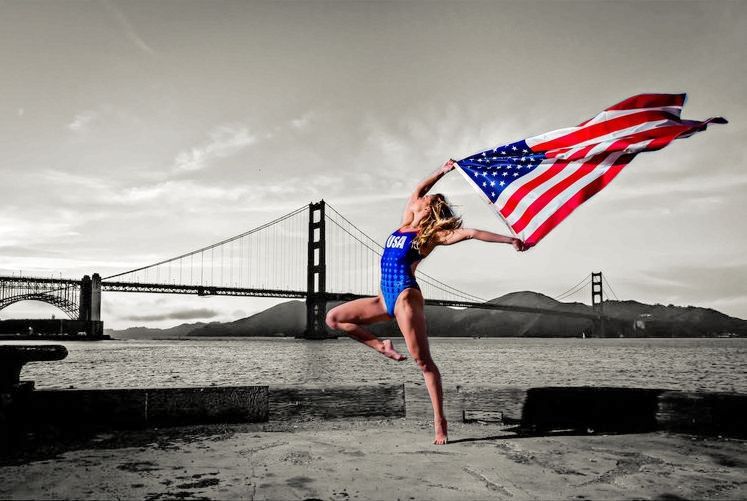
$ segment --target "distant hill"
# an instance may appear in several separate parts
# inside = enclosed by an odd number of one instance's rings
[[[584,333],[589,335],[594,331],[591,320],[550,315],[470,308],[458,309],[439,306],[425,306],[429,335],[445,337],[579,337]],[[642,304],[634,301],[606,301],[603,306],[605,313],[610,319],[606,324],[606,336],[643,337],[655,336],[678,337],[693,337],[727,335],[747,336],[747,321],[725,315],[715,310],[690,306],[686,307]],[[182,337],[250,336],[299,336],[305,329],[306,310],[304,301],[292,300],[272,307],[249,317],[226,323],[219,322],[186,324],[163,330],[137,327],[119,331],[106,331],[114,338],[144,339],[151,338],[158,339]],[[588,313],[592,311],[590,306],[580,303],[562,303],[542,294],[528,291],[510,293],[487,302],[494,304]],[[371,330],[378,335],[399,336],[399,330],[394,321],[371,326]],[[330,302],[328,309],[340,303]]]
[[[305,328],[306,316],[306,307],[303,301],[294,300],[279,304],[251,316],[231,322],[205,324],[192,330],[189,335],[194,336],[293,336],[302,334]]]
[[[682,337],[718,336],[730,333],[740,336],[747,336],[747,321],[726,315],[713,309],[691,306],[684,307],[672,305],[665,306],[660,304],[650,305],[630,300],[626,301],[605,301],[603,306],[605,314],[610,317],[629,322],[641,320],[652,327],[648,330],[656,331],[657,335],[674,335]]]
[[[193,330],[198,329],[206,324],[202,322],[196,323],[182,324],[166,329],[150,328],[141,326],[137,327],[132,327],[122,330],[105,329],[104,333],[114,338],[123,339],[163,339],[187,337]]]

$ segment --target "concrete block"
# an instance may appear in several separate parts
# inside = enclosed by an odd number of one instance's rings
[[[460,386],[459,391],[464,412],[465,419],[482,414],[486,416],[493,415],[500,413],[504,422],[520,422],[523,408],[527,397],[527,388],[513,387],[481,386]]]
[[[542,387],[528,389],[520,425],[539,431],[560,430],[570,429],[586,431],[631,432],[640,432],[656,430],[657,397],[663,390],[608,387]]]
[[[420,385],[410,384],[405,385],[406,403],[406,414],[407,418],[426,420],[431,421],[433,418],[433,410],[431,401],[425,384]],[[463,418],[463,404],[459,386],[453,385],[443,385],[444,409],[444,415],[447,421],[457,421],[461,422]]]
[[[495,420],[495,416],[500,413],[503,421],[518,422],[521,417],[522,410],[526,397],[526,389],[513,387],[445,385],[443,389],[444,399],[444,413],[447,421],[455,421],[474,420],[476,415],[493,416],[490,420]],[[405,386],[406,396],[407,417],[411,418],[432,420],[433,415],[432,405],[425,385],[415,385],[409,384]]]
[[[747,437],[747,426],[745,418],[747,414],[747,395],[735,393],[665,391],[658,396],[658,404],[656,419],[660,429],[678,432],[739,437]]]
[[[368,417],[405,417],[405,393],[403,385],[382,384],[377,385],[293,386],[271,386],[269,392],[269,420],[280,421],[291,419]]]
[[[147,391],[143,389],[119,389],[117,390],[38,390],[31,393],[26,408],[27,421],[34,424],[47,425],[60,428],[85,430],[124,427],[142,427],[146,425],[146,413]]]
[[[211,387],[147,389],[147,398],[146,420],[149,425],[155,426],[212,423],[239,423],[264,422],[268,420],[268,386],[242,386],[240,387]]]

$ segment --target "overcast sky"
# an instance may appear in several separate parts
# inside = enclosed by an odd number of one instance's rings
[[[619,100],[641,92],[688,92],[683,118],[701,119],[721,115],[731,121],[659,151],[640,155],[603,191],[581,207],[532,250],[520,255],[506,246],[472,242],[438,250],[421,267],[431,275],[485,298],[528,289],[556,297],[592,271],[602,270],[621,299],[711,307],[747,319],[746,139],[747,2],[377,2],[1,1],[0,6],[0,272],[75,277],[98,272],[106,276],[200,247],[256,226],[311,201],[324,198],[379,241],[398,225],[404,201],[414,185],[449,157],[460,158],[478,150],[579,123]],[[273,304],[274,300],[104,293],[104,317],[107,327],[138,325],[166,326],[184,322],[236,319]],[[453,172],[435,187],[457,203],[467,225],[505,233],[509,231],[459,175]],[[2,312],[2,317],[52,314],[55,308],[22,302]]]

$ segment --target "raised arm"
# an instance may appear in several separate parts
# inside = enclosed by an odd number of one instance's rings
[[[426,195],[431,188],[447,173],[455,168],[455,160],[450,159],[425,179],[419,183],[410,197],[410,201],[413,201]]]
[[[437,239],[439,245],[452,245],[467,240],[474,239],[487,242],[498,243],[504,243],[511,244],[515,250],[520,251],[526,250],[523,241],[518,238],[503,235],[487,231],[475,229],[464,228],[460,228],[455,230],[446,232],[439,232]]]

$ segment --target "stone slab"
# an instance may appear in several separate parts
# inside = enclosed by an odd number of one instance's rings
[[[236,387],[173,388],[101,390],[40,390],[32,393],[25,407],[26,421],[31,424],[71,429],[141,428],[147,426],[155,426],[210,423],[260,422],[268,420],[268,386],[244,386]]]
[[[522,411],[521,426],[542,432],[553,430],[571,429],[575,430],[621,432],[643,432],[657,429],[656,413],[657,409],[657,397],[663,390],[609,387],[541,387],[527,389],[527,397]]]
[[[26,406],[26,420],[28,424],[75,430],[100,429],[124,427],[142,427],[146,425],[146,413],[147,389],[91,390],[74,390],[37,390],[32,393]]]
[[[268,386],[239,386],[234,387],[167,388],[147,390],[147,399],[146,420],[149,425],[158,426],[184,424],[219,423],[247,423],[268,421]]]
[[[526,389],[517,387],[445,385],[443,389],[444,395],[444,413],[447,420],[451,422],[476,419],[475,415],[481,414],[485,416],[492,415],[494,421],[496,414],[501,413],[503,422],[518,422],[521,417],[522,410],[526,397]],[[405,384],[407,413],[408,418],[432,420],[433,414],[431,402],[425,385],[419,385]]]
[[[269,420],[274,421],[281,421],[293,419],[307,419],[318,418],[327,419],[365,417],[403,417],[405,413],[405,393],[403,385],[380,384],[376,385],[294,386],[271,386],[269,392]]]
[[[719,435],[741,437],[747,437],[747,395],[734,393],[665,391],[658,396],[658,406],[656,417],[659,428],[679,432],[694,433],[708,435]]]

